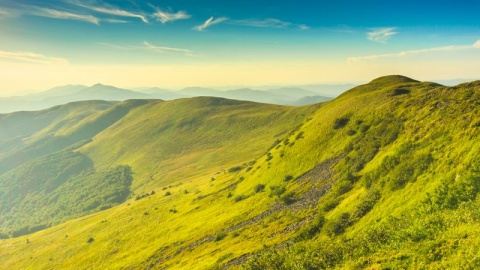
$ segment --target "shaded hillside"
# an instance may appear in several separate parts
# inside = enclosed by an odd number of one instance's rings
[[[78,103],[70,105],[62,106],[41,112],[40,115],[44,115],[59,110],[60,112],[57,119],[60,122],[54,122],[52,127],[50,121],[56,118],[46,118],[46,121],[34,125],[39,128],[26,131],[22,128],[13,131],[10,136],[11,139],[5,142],[6,148],[6,152],[0,155],[0,174],[8,171],[30,160],[59,151],[70,148],[75,149],[88,142],[98,133],[120,119],[132,109],[150,102],[147,100],[131,100],[108,107],[102,107],[100,111],[91,111],[91,113],[85,113],[82,109],[82,105],[91,103]],[[14,119],[10,121],[11,115],[6,115],[4,124],[17,125],[25,122],[21,119],[32,120],[37,120],[34,113],[13,113]],[[63,115],[64,109],[67,111],[73,106],[73,114]],[[12,138],[15,143],[13,149],[9,149],[12,145]],[[22,139],[22,135],[27,137]],[[15,118],[16,115],[21,118]],[[20,135],[15,134],[18,131]],[[30,132],[36,132],[27,135]],[[44,124],[43,130],[42,123]]]
[[[135,198],[111,209],[68,222],[28,236],[4,240],[0,260],[12,268],[64,268],[209,269],[270,269],[274,264],[277,269],[391,268],[474,269],[479,268],[480,232],[477,195],[480,191],[479,142],[480,82],[448,87],[398,76],[387,76],[355,88],[321,106],[294,108],[208,98],[200,98],[148,104],[130,111],[126,116],[95,136],[95,140],[79,149],[101,170],[126,163],[133,168]]]

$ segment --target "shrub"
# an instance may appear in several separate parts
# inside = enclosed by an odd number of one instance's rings
[[[317,234],[319,233],[323,226],[325,222],[324,214],[320,213],[313,219],[311,223],[301,230],[297,235],[294,240],[297,241],[301,241],[311,239]]]
[[[214,242],[217,242],[222,240],[228,235],[223,231],[220,232],[215,235]]]
[[[236,167],[232,167],[228,169],[228,172],[231,173],[240,171],[242,168],[241,166],[234,166]]]
[[[346,180],[342,180],[338,182],[337,183],[334,188],[334,192],[339,196],[346,193],[352,189],[352,184],[350,181]]]
[[[395,96],[408,94],[411,92],[409,89],[396,88],[398,89],[394,89],[392,93],[392,96]]]
[[[356,134],[356,131],[351,129],[346,132],[346,133],[348,136],[352,136]]]
[[[345,127],[348,123],[349,122],[349,118],[339,118],[335,120],[333,125],[333,129],[339,129]]]
[[[381,195],[379,191],[375,190],[372,190],[368,191],[366,195],[365,195],[357,206],[352,215],[352,221],[356,221],[367,214],[374,206],[380,197]]]
[[[334,209],[340,203],[340,199],[337,197],[333,198],[332,198],[323,202],[323,211],[328,212]]]
[[[169,192],[168,190],[165,194],[165,196],[170,196],[171,194],[170,190]]]
[[[334,219],[327,222],[324,228],[326,233],[331,236],[335,236],[343,233],[347,227],[351,224],[350,219],[350,214],[348,213],[342,213],[341,215]]]
[[[289,192],[281,196],[280,199],[283,203],[288,204],[286,205],[294,203],[296,201],[295,194],[296,196],[295,192],[291,191],[292,192]]]
[[[263,184],[259,184],[254,187],[254,192],[256,193],[263,192],[265,188],[265,185]]]
[[[293,176],[291,175],[286,175],[284,179],[284,181],[289,181],[293,179]]]
[[[94,242],[94,238],[92,237],[90,237],[87,241],[87,243],[91,243]]]
[[[280,197],[286,190],[287,189],[283,186],[270,186],[270,196],[275,196]]]
[[[235,197],[235,202],[239,202],[245,199],[246,197],[243,195],[239,195]]]

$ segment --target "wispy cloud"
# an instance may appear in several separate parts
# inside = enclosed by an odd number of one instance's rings
[[[155,17],[161,22],[165,24],[166,23],[170,21],[174,21],[191,18],[191,15],[190,15],[183,11],[181,11],[174,13],[169,12],[158,9],[157,10],[153,15]]]
[[[25,62],[44,64],[68,64],[68,61],[66,59],[46,56],[45,55],[31,52],[14,52],[0,51],[0,58],[9,60]]]
[[[186,54],[184,55],[192,56],[193,54],[193,52],[189,50],[180,48],[166,47],[153,45],[150,43],[146,41],[143,42],[145,43],[143,43],[146,49],[157,52],[180,52]]]
[[[396,53],[386,54],[371,55],[358,57],[351,57],[347,59],[348,63],[352,63],[361,61],[365,61],[381,59],[386,58],[396,58],[427,53],[436,52],[448,52],[465,50],[474,49],[480,49],[480,39],[471,45],[455,45],[438,47],[415,50],[404,51]]]
[[[4,10],[3,10],[0,9],[0,16],[6,16],[10,14],[6,11]]]
[[[194,27],[194,29],[198,30],[199,31],[203,31],[209,27],[210,27],[217,24],[221,23],[228,20],[228,18],[224,17],[217,18],[211,17],[202,24]]]
[[[75,1],[71,0],[70,3],[93,11],[99,13],[116,16],[122,17],[137,18],[141,20],[145,23],[148,23],[148,20],[146,16],[142,14],[135,13],[117,8],[113,7],[96,6],[84,4],[78,1]]]
[[[113,19],[103,19],[101,20],[109,23],[118,23],[122,24],[123,23],[130,23],[130,21],[123,20]]]
[[[310,28],[307,25],[303,24],[296,24],[279,20],[279,19],[272,18],[268,18],[266,19],[252,19],[234,20],[230,20],[229,23],[236,25],[247,26],[251,27],[272,28],[297,28],[302,30],[306,30]]]
[[[74,13],[70,12],[38,7],[33,7],[33,8],[30,13],[30,14],[43,17],[54,18],[59,19],[76,20],[88,22],[98,25],[99,23],[99,19],[91,15],[86,15]]]
[[[380,43],[385,43],[393,36],[399,32],[394,31],[397,29],[394,27],[388,27],[386,28],[380,28],[372,29],[372,31],[367,33],[367,38],[372,41]]]
[[[310,29],[310,27],[304,24],[300,24],[299,26],[298,24],[298,28],[301,30],[306,30]]]
[[[187,56],[194,56],[194,55],[193,51],[187,49],[154,45],[149,42],[145,41],[144,41],[142,45],[143,46],[125,46],[107,43],[97,43],[100,45],[105,46],[116,49],[123,50],[139,50],[150,51],[158,53],[167,53],[171,52],[175,53],[181,53]]]

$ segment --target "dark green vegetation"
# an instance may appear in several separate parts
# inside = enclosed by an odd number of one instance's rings
[[[27,183],[31,194],[41,194],[43,199],[59,190],[74,201],[81,201],[67,191],[81,180],[92,184],[113,179],[108,186],[118,184],[111,190],[100,188],[107,194],[121,194],[101,200],[93,193],[89,204],[79,204],[57,221],[88,213],[81,211],[93,203],[93,211],[112,206],[130,196],[127,202],[113,208],[64,223],[31,235],[2,241],[8,248],[0,251],[0,260],[12,268],[39,267],[75,268],[198,269],[241,268],[248,269],[329,269],[336,268],[359,269],[475,269],[480,267],[480,140],[480,81],[448,87],[399,76],[386,76],[355,88],[326,104],[307,107],[293,108],[209,98],[184,99],[171,102],[148,101],[133,107],[102,130],[88,133],[61,151],[30,159],[0,175],[3,183]],[[32,172],[39,164],[50,164],[59,159],[70,160],[70,167],[51,165],[44,182],[36,182]],[[62,126],[56,135],[70,137],[89,125],[80,123]],[[127,103],[112,104],[84,119],[94,120]],[[32,221],[20,216],[15,227],[45,225],[34,220],[40,216],[32,215]],[[11,147],[5,158],[37,141],[21,139],[23,146]],[[129,174],[131,169],[133,179],[131,185],[119,176]],[[45,132],[23,137],[49,135]]]
[[[130,194],[130,187],[132,180],[131,169],[127,166],[120,166],[101,173],[96,173],[93,168],[93,164],[88,158],[81,154],[68,151],[64,151],[36,159],[26,163],[8,173],[0,176],[0,202],[2,206],[0,223],[3,230],[0,234],[15,236],[31,233],[77,216],[95,212],[106,209],[124,202]]]

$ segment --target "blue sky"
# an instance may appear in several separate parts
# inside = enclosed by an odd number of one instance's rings
[[[190,86],[254,85],[273,84],[281,85],[332,82],[363,82],[386,74],[402,74],[423,80],[463,78],[480,78],[480,1],[399,1],[377,0],[355,1],[335,0],[321,1],[259,0],[227,1],[203,0],[123,1],[101,0],[82,1],[76,0],[20,0],[14,1],[0,0],[0,96],[30,90],[41,90],[58,85],[71,83],[90,84],[98,82],[125,87],[152,86],[175,88]]]

